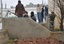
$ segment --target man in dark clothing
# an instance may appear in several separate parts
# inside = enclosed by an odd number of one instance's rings
[[[42,10],[41,14],[42,18],[42,23],[43,21],[44,15],[43,14],[44,10],[42,6]]]
[[[16,4],[15,12],[16,16],[21,17],[23,16],[23,12],[25,11],[24,7],[20,0],[19,0],[17,6]]]
[[[46,16],[48,15],[48,8],[49,7],[45,6]]]
[[[54,22],[55,16],[56,16],[54,12],[52,12],[50,16],[50,27],[51,29],[49,30],[54,31]]]
[[[50,21],[54,21],[55,17],[56,16],[54,12],[52,12],[52,14],[50,16]]]

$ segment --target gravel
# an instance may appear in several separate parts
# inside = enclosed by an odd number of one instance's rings
[[[63,42],[53,38],[49,37],[50,38],[36,38],[24,39],[19,39],[14,43],[17,44],[64,44]]]

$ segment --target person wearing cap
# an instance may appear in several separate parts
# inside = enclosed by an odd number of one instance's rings
[[[21,17],[23,16],[23,12],[25,11],[24,7],[20,0],[18,0],[18,3],[15,8],[15,12],[16,16]]]

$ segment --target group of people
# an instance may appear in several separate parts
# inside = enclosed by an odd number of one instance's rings
[[[41,5],[39,3],[37,6],[37,14],[39,23],[43,22],[43,19],[46,20],[46,16],[48,15],[48,7],[46,6],[41,7]]]
[[[41,6],[40,4],[37,4],[37,9],[36,7],[38,21],[39,23],[43,22],[43,19],[46,20],[46,18],[48,15],[48,7],[44,5],[45,6]],[[19,0],[17,6],[16,4],[15,12],[16,16],[21,17],[28,17],[28,12],[26,11],[25,10],[23,5],[20,0]],[[54,27],[54,21],[56,14],[55,16],[54,12],[51,12],[50,19],[50,26],[53,26],[49,28],[55,28]],[[33,10],[30,14],[32,15],[30,15],[31,19],[33,19],[35,22],[36,20],[36,18],[34,13]],[[52,30],[53,30],[54,29],[52,29]]]
[[[37,6],[36,12],[37,10],[37,15],[39,23],[43,22],[43,17],[46,21],[46,16],[48,13],[48,8],[45,6],[42,7],[39,3]],[[20,0],[19,0],[17,6],[16,4],[15,12],[16,16],[21,17],[28,17],[28,13],[29,12],[25,11],[25,9],[23,5]],[[31,17],[35,22],[36,20],[36,18],[33,11],[32,10],[30,18]]]

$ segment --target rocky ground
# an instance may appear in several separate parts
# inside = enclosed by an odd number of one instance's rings
[[[26,39],[22,39],[21,41],[21,39],[14,41],[14,43],[12,44],[64,44],[63,42],[53,38],[49,37],[50,38],[36,38]]]

